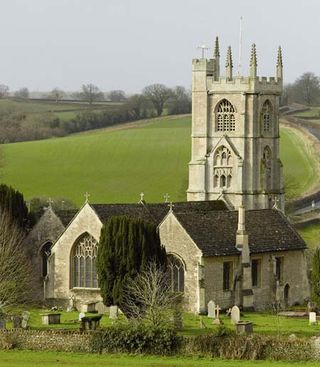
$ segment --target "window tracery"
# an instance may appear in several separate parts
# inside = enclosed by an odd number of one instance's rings
[[[97,242],[91,235],[87,234],[80,238],[75,244],[72,253],[71,266],[72,264],[72,287],[94,288],[98,288],[98,284],[96,268],[97,246]]]
[[[224,99],[218,104],[216,111],[216,130],[219,131],[235,131],[235,110],[233,106],[228,100]]]
[[[185,271],[184,266],[181,260],[177,257],[171,254],[167,257],[170,278],[172,291],[175,292],[184,292],[184,273]]]
[[[232,156],[231,152],[228,148],[224,146],[220,146],[215,152],[213,160],[214,165],[213,180],[214,187],[224,188],[228,188],[231,186],[232,178]]]

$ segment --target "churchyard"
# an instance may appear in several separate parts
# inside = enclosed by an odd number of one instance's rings
[[[270,335],[278,335],[289,336],[293,334],[300,337],[316,336],[320,334],[320,324],[309,324],[308,314],[295,317],[290,317],[278,315],[273,312],[246,312],[240,314],[240,320],[244,322],[251,322],[253,327],[253,334]],[[68,312],[63,310],[52,311],[41,308],[24,308],[12,310],[9,314],[16,315],[21,315],[26,311],[30,313],[27,328],[33,330],[79,330],[80,326],[79,316],[81,312],[75,311]],[[183,313],[183,327],[179,332],[180,335],[192,337],[216,331],[220,324],[230,330],[235,330],[235,326],[232,321],[231,314],[227,315],[225,311],[219,311],[219,318],[221,323],[215,323],[215,317],[211,317],[207,315],[198,315],[187,313]],[[100,328],[106,328],[115,324],[126,324],[127,322],[124,316],[120,314],[117,318],[111,320],[107,313],[101,317]],[[42,323],[42,315],[49,313],[57,313],[61,314],[60,323],[47,325]],[[13,328],[13,322],[9,320],[6,323],[7,330]],[[88,313],[87,316],[93,316],[97,314]],[[299,306],[300,313],[304,311]],[[216,312],[210,316],[216,315]],[[294,312],[294,307],[291,311]]]

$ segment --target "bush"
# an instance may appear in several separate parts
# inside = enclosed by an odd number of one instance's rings
[[[179,337],[173,329],[165,328],[146,327],[144,324],[116,324],[99,333],[95,333],[92,337],[91,348],[93,352],[106,353],[129,353],[136,354],[141,353],[145,354],[168,355],[178,351],[181,343],[181,337]]]

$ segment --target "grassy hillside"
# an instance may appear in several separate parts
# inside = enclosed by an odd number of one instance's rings
[[[145,192],[145,199],[150,202],[162,202],[164,193],[169,193],[172,200],[185,200],[188,177],[188,162],[190,158],[191,117],[160,118],[149,122],[134,123],[132,128],[126,124],[122,129],[114,128],[89,132],[61,138],[30,142],[10,144],[3,146],[4,154],[4,166],[1,170],[1,181],[11,185],[23,192],[28,199],[37,196],[66,197],[81,205],[84,200],[83,194],[87,191],[91,194],[90,202],[137,202],[141,191]],[[285,167],[285,175],[291,196],[303,193],[306,188],[313,183],[311,156],[303,144],[299,144],[295,134],[286,129],[281,131],[282,139],[281,157]]]
[[[98,102],[91,105],[85,102],[78,102],[60,101],[56,104],[54,101],[42,100],[24,100],[4,99],[0,99],[0,114],[12,111],[29,115],[35,115],[51,113],[58,117],[63,121],[72,119],[78,112],[86,110],[95,111],[104,110],[119,104],[116,103],[106,102]]]

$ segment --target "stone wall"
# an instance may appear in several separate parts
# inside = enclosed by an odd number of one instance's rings
[[[181,259],[185,266],[185,288],[184,292],[185,296],[185,305],[187,310],[196,313],[203,312],[204,304],[200,297],[199,278],[199,266],[201,262],[202,253],[194,243],[190,237],[176,218],[171,212],[160,225],[159,232],[162,245],[164,245],[167,253],[172,254]]]
[[[90,341],[92,332],[88,332],[57,330],[19,330],[0,330],[0,349],[10,349],[15,348],[39,351],[51,351],[74,352],[90,352]]]

